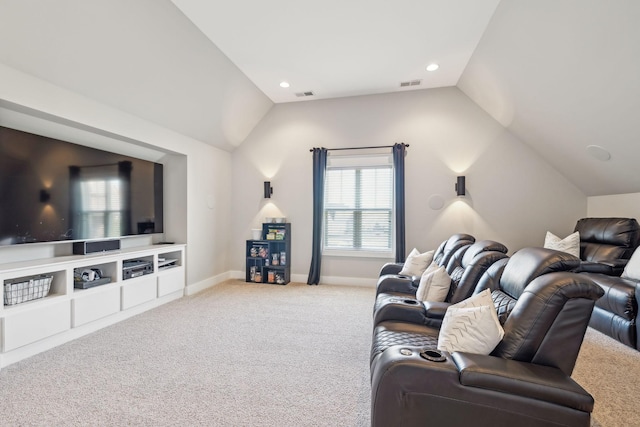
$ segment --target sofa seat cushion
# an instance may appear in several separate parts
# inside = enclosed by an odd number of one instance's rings
[[[594,273],[581,273],[588,277],[601,287],[605,292],[604,296],[597,300],[595,306],[604,310],[610,312],[630,321],[635,319],[638,313],[638,303],[636,299],[636,287],[639,285],[634,280]]]
[[[414,346],[428,348],[436,349],[438,342],[438,338],[439,330],[425,326],[403,322],[395,321],[384,321],[374,328],[371,351],[371,363],[384,351],[390,347],[396,345]]]

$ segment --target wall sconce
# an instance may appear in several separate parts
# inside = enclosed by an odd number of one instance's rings
[[[271,198],[271,196],[273,193],[273,189],[271,186],[270,181],[265,181],[264,184],[264,198]]]
[[[42,203],[46,203],[49,201],[51,196],[48,190],[44,189],[41,189],[39,194],[40,202]]]
[[[455,185],[455,190],[457,194],[458,197],[463,197],[466,195],[465,182],[465,176],[457,176],[457,181]]]

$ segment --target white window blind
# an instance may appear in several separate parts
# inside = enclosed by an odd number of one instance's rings
[[[362,156],[331,156],[328,161],[325,177],[324,216],[323,250],[337,251],[389,253],[392,249],[393,241],[393,171],[391,155]]]
[[[122,203],[121,199],[122,189],[122,182],[118,179],[108,179],[106,180],[91,180],[81,181],[80,186],[80,199],[82,224],[86,228],[83,235],[92,235],[92,237],[112,237],[121,235]]]

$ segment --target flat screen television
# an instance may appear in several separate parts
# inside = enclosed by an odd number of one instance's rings
[[[0,126],[0,246],[5,245],[45,242],[89,240],[112,238],[163,232],[163,165],[156,163]]]

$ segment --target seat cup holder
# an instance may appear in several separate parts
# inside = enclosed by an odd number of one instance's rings
[[[446,361],[446,358],[439,350],[435,349],[428,349],[421,352],[420,351],[420,356],[425,359],[434,362],[442,362]]]
[[[411,299],[406,299],[402,300],[405,304],[412,305],[416,305],[419,303],[415,300]]]

